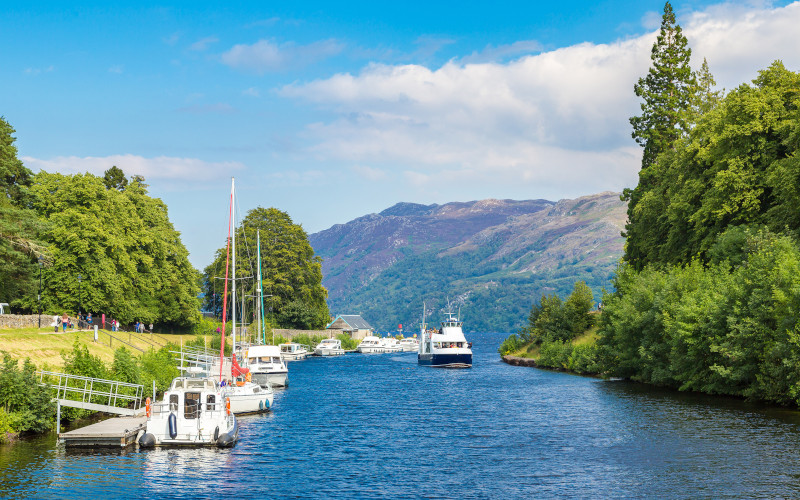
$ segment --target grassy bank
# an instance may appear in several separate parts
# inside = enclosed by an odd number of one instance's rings
[[[568,341],[545,341],[539,344],[531,342],[507,353],[507,355],[535,360],[537,367],[568,371],[586,375],[595,375],[601,373],[597,354],[598,326],[595,325]]]
[[[71,351],[76,337],[88,348],[89,353],[107,363],[114,362],[114,351],[119,347],[124,346],[136,354],[141,352],[131,346],[147,351],[152,347],[158,349],[158,345],[163,345],[166,339],[178,345],[197,338],[195,334],[183,335],[155,335],[151,343],[142,339],[150,339],[149,334],[130,334],[126,332],[113,332],[115,338],[124,340],[127,344],[110,338],[108,333],[104,331],[99,331],[98,342],[94,342],[94,332],[69,330],[65,332],[54,332],[52,327],[45,328],[0,329],[0,351],[6,351],[14,358],[20,360],[30,358],[40,368],[56,369],[63,366],[62,351]],[[211,337],[207,336],[210,344]]]

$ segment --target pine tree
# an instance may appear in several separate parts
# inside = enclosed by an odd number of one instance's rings
[[[717,90],[712,90],[716,87],[716,82],[708,67],[707,60],[704,58],[700,69],[694,73],[695,81],[696,84],[692,90],[691,111],[690,121],[695,124],[700,117],[714,108],[720,102],[723,91]]]
[[[691,51],[687,46],[687,40],[675,19],[671,4],[666,2],[660,32],[651,52],[652,66],[645,77],[640,78],[634,89],[636,95],[645,100],[641,105],[642,115],[630,118],[633,129],[632,137],[643,147],[642,170],[654,163],[658,155],[669,148],[673,142],[688,130],[687,113],[691,106],[692,89],[696,86],[695,78],[689,63]]]

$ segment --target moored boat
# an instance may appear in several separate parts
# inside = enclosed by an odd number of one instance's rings
[[[281,356],[280,347],[271,345],[254,345],[247,348],[246,355],[251,374],[252,382],[259,384],[262,388],[273,387],[288,387],[288,368]]]
[[[381,353],[385,353],[385,347],[381,341],[380,337],[372,336],[366,336],[359,344],[356,349],[357,352],[366,354]]]
[[[145,431],[137,440],[141,447],[166,446],[208,446],[229,447],[235,445],[238,439],[238,426],[235,416],[230,408],[230,401],[226,399],[222,389],[212,377],[179,377],[174,379],[161,402],[151,403],[149,399],[146,405],[147,419]]]
[[[380,339],[385,349],[384,352],[391,353],[402,352],[403,349],[401,345],[399,340],[393,337],[384,337]]]
[[[327,339],[323,339],[314,349],[314,353],[319,356],[337,356],[345,354],[344,350],[341,345],[341,340],[332,338]]]
[[[304,360],[309,354],[308,346],[297,343],[290,342],[290,343],[279,344],[281,358],[286,361]]]
[[[400,344],[403,352],[419,352],[419,339],[412,337],[407,337],[400,340]]]

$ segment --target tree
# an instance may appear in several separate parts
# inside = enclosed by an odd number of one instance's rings
[[[33,204],[41,218],[48,223],[45,239],[51,247],[52,266],[45,271],[43,302],[46,308],[55,312],[83,310],[107,315],[126,323],[138,320],[170,326],[187,327],[199,320],[198,273],[188,262],[188,253],[169,219],[166,205],[161,200],[149,197],[141,182],[132,181],[123,192],[107,188],[103,178],[88,174],[67,176],[40,172],[35,176]]]
[[[0,195],[11,200],[13,204],[19,206],[24,204],[25,198],[25,187],[30,186],[32,173],[17,157],[17,150],[14,144],[16,138],[12,135],[15,131],[13,127],[6,121],[4,117],[0,116]]]
[[[689,65],[691,50],[687,46],[687,41],[675,19],[671,4],[665,4],[660,31],[651,53],[652,66],[645,77],[641,78],[634,87],[634,93],[645,101],[641,104],[642,115],[629,118],[633,129],[632,136],[644,149],[642,160],[642,169],[646,169],[654,163],[659,154],[671,147],[672,143],[688,130],[686,111],[690,108],[691,92],[696,85],[694,75]]]
[[[256,235],[260,231],[263,288],[266,308],[271,307],[278,319],[286,322],[283,326],[302,324],[309,328],[322,328],[329,317],[326,301],[327,291],[322,285],[321,259],[315,255],[306,233],[301,226],[293,223],[289,215],[275,208],[264,209],[260,207],[250,211],[236,230],[237,256],[237,277],[257,275]],[[221,287],[215,284],[217,277],[225,277],[226,246],[217,251],[215,260],[205,269],[204,276],[205,299],[207,309],[216,308],[215,313],[220,315],[222,308]],[[256,296],[257,279],[237,280],[237,292],[250,296]],[[291,304],[291,312],[281,313]],[[247,317],[245,321],[253,321],[255,317]]]
[[[124,173],[121,169],[115,166],[113,166],[104,172],[104,182],[107,189],[116,189],[120,191],[124,190],[128,183]]]
[[[709,112],[717,106],[721,99],[723,91],[715,90],[716,82],[710,71],[706,58],[704,58],[700,69],[694,73],[695,83],[691,93],[691,113],[690,122],[695,123],[704,115]]]

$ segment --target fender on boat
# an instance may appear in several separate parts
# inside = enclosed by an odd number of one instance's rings
[[[230,431],[227,432],[220,435],[216,442],[218,447],[223,448],[230,447],[234,446],[238,438],[238,422],[234,415],[233,419],[234,421],[233,426]]]
[[[140,447],[151,447],[155,446],[156,442],[155,436],[151,433],[144,433],[140,438],[138,442]]]
[[[168,424],[169,434],[170,438],[175,439],[177,435],[177,418],[174,412],[169,414],[168,420]]]

